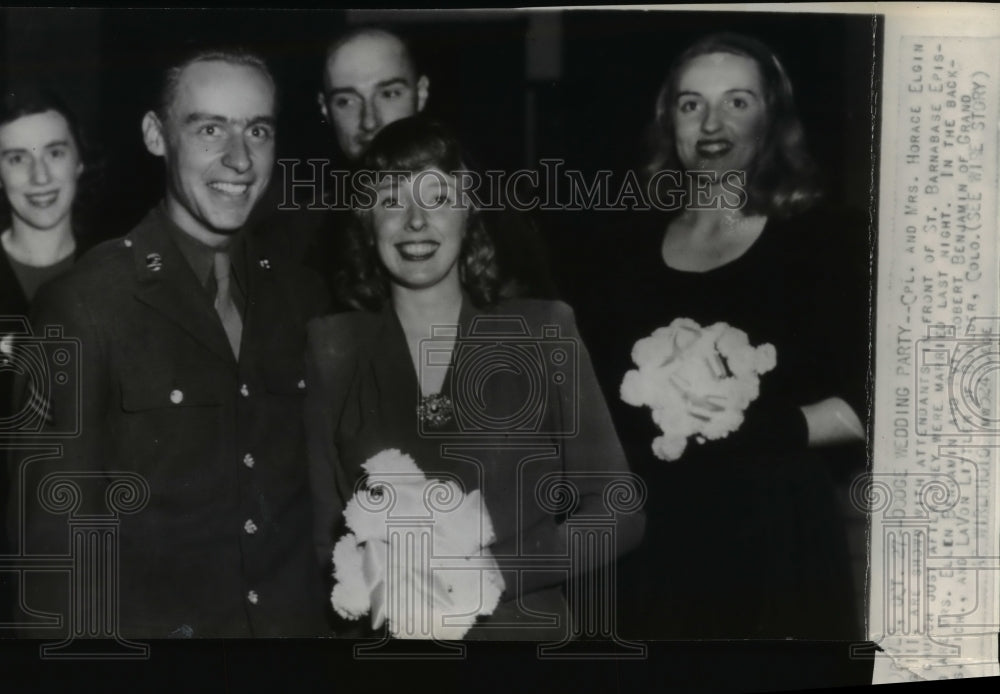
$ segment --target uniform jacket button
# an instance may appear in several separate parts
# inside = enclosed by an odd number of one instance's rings
[[[251,454],[248,453],[244,455],[243,461],[244,465],[249,468],[253,468],[255,464],[255,460]]]
[[[247,594],[247,598],[250,603],[254,605],[258,604],[259,597],[256,591],[250,590]]]
[[[184,395],[182,391],[177,389],[175,389],[170,392],[170,401],[174,404],[178,404],[182,403],[184,399]]]
[[[244,397],[249,397],[250,392],[248,387],[245,383],[240,386],[240,394]]]
[[[246,533],[251,535],[257,532],[258,528],[252,519],[248,519],[244,525],[244,530]]]

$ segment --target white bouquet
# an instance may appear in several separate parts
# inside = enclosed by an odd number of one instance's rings
[[[657,329],[651,336],[638,340],[632,350],[632,359],[638,368],[626,372],[620,391],[623,401],[634,406],[650,406],[654,421],[664,433],[652,442],[653,451],[658,458],[670,461],[679,459],[686,449],[688,438],[694,436],[698,442],[723,438],[739,428],[743,421],[746,407],[759,396],[759,377],[776,366],[776,350],[771,343],[752,348],[745,332],[720,322],[704,328],[691,319],[677,318],[667,327]]]
[[[495,538],[491,520],[478,489],[465,495],[454,481],[427,480],[412,458],[393,448],[373,456],[362,466],[367,473],[365,488],[358,491],[345,507],[344,517],[350,532],[340,539],[333,551],[335,585],[331,597],[334,609],[346,619],[358,619],[370,612],[373,630],[388,622],[389,633],[395,638],[433,638],[452,641],[463,638],[478,616],[492,614],[506,585],[488,548]],[[430,504],[431,496],[442,503]]]

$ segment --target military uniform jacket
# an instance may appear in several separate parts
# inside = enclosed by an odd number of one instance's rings
[[[58,325],[65,340],[78,340],[66,385],[52,385],[47,404],[37,405],[49,441],[62,445],[62,455],[20,460],[27,502],[12,504],[12,528],[23,522],[16,511],[23,505],[24,552],[62,556],[70,552],[68,524],[85,522],[90,514],[117,513],[120,634],[127,638],[301,636],[325,633],[326,600],[311,543],[311,512],[303,428],[305,323],[327,304],[320,280],[248,237],[242,245],[245,258],[233,266],[246,298],[239,363],[234,357],[213,303],[170,236],[169,222],[159,206],[125,237],[97,246],[66,276],[46,287],[36,300],[32,320],[36,334]],[[25,580],[28,608],[63,612],[69,583],[65,575],[30,574]],[[69,480],[77,495],[65,504],[55,484],[54,472]],[[84,616],[104,626],[101,615]]]

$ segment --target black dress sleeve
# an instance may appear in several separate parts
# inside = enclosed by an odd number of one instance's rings
[[[802,229],[811,236],[809,258],[803,258],[802,266],[812,277],[815,302],[806,343],[813,346],[820,391],[816,399],[839,397],[848,403],[862,422],[866,419],[869,406],[870,359],[872,348],[872,269],[873,247],[870,240],[870,223],[863,214],[845,210],[824,213],[814,218],[810,229]]]

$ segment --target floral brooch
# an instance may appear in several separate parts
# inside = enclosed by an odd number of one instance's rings
[[[420,422],[435,428],[444,426],[452,420],[454,408],[450,397],[444,394],[438,393],[422,397],[417,407],[417,415]]]

